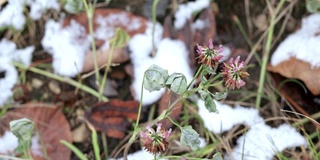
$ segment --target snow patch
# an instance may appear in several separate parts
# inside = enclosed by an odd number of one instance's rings
[[[0,92],[1,90],[0,99],[0,106],[4,105],[9,99],[12,95],[13,94],[11,90],[17,82],[18,78],[18,73],[16,69],[11,63],[12,61],[16,61],[21,63],[25,65],[25,66],[29,66],[31,62],[32,54],[34,50],[34,46],[30,46],[23,49],[17,49],[17,47],[15,43],[6,39],[2,39],[0,42],[0,48],[6,48],[1,50],[0,51],[0,73],[3,74],[3,77],[0,77]]]
[[[283,124],[276,128],[272,128],[264,123],[264,119],[259,115],[258,110],[251,108],[246,108],[239,106],[232,108],[231,106],[215,101],[219,114],[211,113],[206,109],[204,105],[204,101],[198,99],[199,114],[202,118],[204,122],[204,126],[209,130],[215,133],[221,133],[225,131],[229,130],[234,126],[238,124],[245,124],[250,128],[249,131],[242,136],[237,140],[237,146],[233,150],[231,156],[235,159],[242,159],[242,155],[245,160],[271,160],[273,156],[275,156],[276,152],[281,152],[287,148],[300,146],[302,145],[307,146],[307,142],[305,138],[298,132],[293,128],[287,124]],[[231,159],[228,155],[224,159]]]
[[[30,7],[30,11],[29,15],[33,20],[37,20],[41,18],[42,13],[46,10],[51,8],[57,10],[59,10],[59,4],[57,0],[8,0],[8,4],[0,11],[0,27],[12,27],[18,30],[22,30],[25,23],[26,23],[26,19],[23,12],[25,8],[25,5]]]
[[[200,11],[205,8],[207,8],[210,4],[210,0],[196,0],[198,1],[188,2],[189,3],[179,5],[179,7],[177,11],[176,11],[174,15],[175,17],[174,26],[176,29],[180,29],[184,26],[187,21],[187,20],[191,18],[193,13],[199,11]]]
[[[293,128],[287,124],[283,124],[277,128],[272,128],[266,125],[258,125],[251,129],[244,135],[238,138],[237,143],[238,145],[233,149],[232,154],[233,159],[241,159],[242,155],[244,155],[244,160],[271,160],[275,156],[277,152],[282,152],[284,149],[293,147],[302,146],[307,146],[307,142],[305,138],[298,132]],[[224,158],[228,159],[227,157]]]
[[[5,131],[3,136],[1,137],[0,138],[0,153],[8,155],[10,155],[14,154],[14,149],[18,147],[18,139],[13,133],[9,131]]]
[[[85,28],[76,22],[77,21],[72,20],[69,26],[62,28],[61,23],[57,22],[53,20],[49,20],[46,24],[45,29],[45,34],[41,42],[44,49],[48,51],[53,57],[53,66],[55,73],[65,76],[72,77],[79,73],[82,69],[85,55],[90,46],[90,38],[86,33]]]
[[[277,65],[282,62],[290,59],[290,57],[295,57],[298,59],[311,64],[311,67],[320,67],[320,35],[319,37],[320,29],[320,14],[313,14],[303,19],[302,20],[302,27],[296,32],[288,36],[278,47],[273,54],[271,58],[271,63],[273,66]]]

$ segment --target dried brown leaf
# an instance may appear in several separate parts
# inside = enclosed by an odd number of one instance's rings
[[[105,132],[109,137],[118,138],[123,138],[125,137],[125,133],[130,124],[128,119],[132,120],[136,120],[137,118],[138,111],[139,107],[139,102],[137,101],[123,101],[115,99],[114,99],[107,102],[99,103],[94,107],[93,107],[91,111],[86,113],[86,116],[89,121],[93,124],[96,129]]]
[[[313,95],[319,95],[320,93],[320,68],[312,68],[310,64],[306,62],[297,59],[293,57],[292,57],[288,60],[284,61],[279,64],[275,66],[271,66],[271,65],[268,66],[268,70],[273,72],[278,73],[283,76],[289,78],[294,78],[302,80],[305,84],[307,88],[311,91]]]
[[[40,103],[29,103],[20,106],[12,111],[8,111],[3,117],[1,117],[0,133],[2,133],[6,130],[9,130],[9,123],[10,121],[22,118],[27,118],[35,122],[38,128],[44,143],[50,160],[62,159],[66,160],[70,159],[71,155],[71,150],[69,149],[59,142],[60,140],[64,140],[72,144],[72,138],[69,124],[61,111],[60,107],[55,105]],[[33,160],[40,160],[45,159],[44,157],[33,155]],[[42,153],[42,149],[37,152]]]

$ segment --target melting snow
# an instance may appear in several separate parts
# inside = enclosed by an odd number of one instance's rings
[[[210,113],[208,112],[204,105],[204,101],[198,99],[199,114],[202,118],[204,122],[205,127],[209,130],[215,133],[221,133],[225,131],[229,130],[234,126],[238,124],[245,124],[250,128],[248,132],[237,140],[237,146],[233,149],[232,156],[235,159],[242,159],[242,155],[244,158],[244,160],[271,160],[274,155],[278,152],[280,152],[287,148],[300,146],[301,145],[307,146],[307,142],[305,138],[298,132],[293,128],[287,124],[283,124],[277,128],[272,128],[264,123],[263,117],[259,116],[258,110],[251,108],[246,108],[239,106],[232,108],[225,104],[215,101],[220,114]],[[230,159],[230,157],[226,156],[225,159]]]
[[[199,11],[200,11],[205,8],[209,6],[210,4],[210,0],[199,0],[192,2],[187,2],[189,3],[179,5],[179,7],[177,11],[176,11],[174,15],[175,17],[174,26],[176,29],[180,29],[184,26],[187,21],[187,20],[191,18],[193,13]],[[196,25],[198,25],[197,23]]]
[[[48,20],[45,26],[45,34],[41,42],[43,47],[53,56],[53,67],[55,72],[60,75],[72,77],[79,73],[82,69],[85,55],[86,51],[90,48],[90,42],[89,37],[86,33],[85,28],[76,22],[77,21],[72,20],[69,26],[62,28],[61,23],[57,22],[53,20]]]
[[[0,50],[0,73],[4,73],[4,77],[0,79],[0,92],[1,90],[0,99],[0,106],[4,105],[12,95],[13,94],[11,90],[13,88],[17,81],[18,77],[18,73],[16,69],[11,63],[13,61],[21,62],[23,64],[27,66],[29,66],[31,62],[32,54],[34,50],[34,46],[30,46],[25,48],[26,49],[17,49],[16,44],[6,39],[2,39],[0,42],[0,48],[7,48],[5,49]]]
[[[0,153],[9,155],[14,153],[14,150],[17,146],[18,148],[18,140],[16,136],[11,132],[9,131],[5,131],[3,136],[1,137],[0,138]]]
[[[310,63],[312,67],[320,67],[320,35],[319,37],[320,29],[320,14],[312,14],[302,20],[302,27],[296,32],[288,36],[278,47],[273,54],[271,58],[271,64],[274,66],[282,62],[290,59],[290,57],[295,57],[300,60]]]
[[[52,8],[56,10],[59,10],[59,4],[57,0],[8,0],[8,4],[0,11],[0,27],[9,27],[11,26],[18,30],[22,30],[24,25],[26,21],[23,11],[25,8],[25,4],[30,7],[30,17],[35,20],[38,20],[41,16],[43,11],[47,9]]]

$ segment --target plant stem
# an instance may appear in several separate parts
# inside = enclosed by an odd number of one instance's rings
[[[112,57],[114,50],[115,46],[113,42],[113,45],[111,47],[108,59],[107,65],[106,65],[104,74],[102,79],[101,84],[99,87],[99,93],[102,97],[103,90],[106,82],[108,72],[110,69]]]
[[[89,87],[74,80],[67,77],[63,77],[46,71],[39,69],[35,67],[27,67],[21,64],[16,62],[12,62],[13,65],[18,68],[25,69],[26,69],[35,73],[40,74],[53,79],[63,82],[67,83],[86,92],[89,93],[94,96],[98,98],[100,97],[100,94],[96,91]],[[102,100],[104,101],[108,101],[108,98],[102,96]]]
[[[83,3],[85,8],[88,19],[88,25],[89,31],[91,38],[91,45],[93,57],[94,63],[95,75],[96,79],[96,83],[98,87],[100,86],[100,82],[99,69],[97,61],[97,56],[95,40],[94,35],[93,26],[93,22],[94,8],[91,3],[89,5],[86,0],[82,0]]]
[[[271,48],[272,37],[273,35],[275,23],[275,19],[278,12],[279,12],[285,1],[286,0],[281,0],[277,6],[277,7],[274,13],[272,14],[271,10],[270,13],[273,15],[271,15],[269,31],[268,30],[267,41],[265,47],[265,51],[262,58],[262,63],[260,75],[259,80],[259,84],[257,94],[256,103],[255,105],[258,110],[260,107],[262,95],[266,73],[266,69],[270,52]]]
[[[48,160],[49,160],[46,148],[41,135],[36,124],[33,122],[37,133],[39,137],[41,145],[43,149],[45,159]]]
[[[198,68],[197,72],[189,84],[188,83],[187,89],[189,89],[192,84],[202,71],[203,69],[203,65],[201,65],[199,69]]]
[[[156,18],[156,8],[159,1],[160,0],[154,0],[152,6],[152,25],[153,23],[152,30],[152,57],[156,56],[155,55],[155,47],[154,36],[155,32]]]

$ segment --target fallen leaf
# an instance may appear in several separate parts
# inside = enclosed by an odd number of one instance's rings
[[[4,131],[9,130],[9,123],[10,121],[22,118],[27,118],[35,122],[45,146],[46,150],[48,154],[49,160],[55,160],[62,159],[66,160],[70,159],[71,155],[71,150],[69,149],[59,142],[60,140],[64,140],[72,144],[72,138],[69,124],[58,106],[50,104],[38,103],[27,103],[29,104],[24,104],[13,110],[9,111],[3,116],[1,117],[0,126],[0,133],[4,133]],[[43,153],[42,149],[41,147],[36,151],[32,151],[32,155],[34,160],[41,160],[45,159],[44,157],[33,153]],[[40,147],[40,141],[39,143]]]
[[[110,52],[111,52],[109,48],[103,49],[102,45],[108,41],[113,35],[117,27],[119,27],[128,33],[131,37],[139,33],[144,33],[146,29],[148,20],[144,18],[122,10],[116,9],[95,9],[94,13],[93,22],[93,27],[94,31],[103,30],[99,34],[100,39],[95,38],[96,45],[99,49],[97,53],[98,66],[102,66],[106,64],[108,60]],[[71,22],[71,20],[74,20],[80,24],[85,27],[87,33],[89,34],[88,21],[87,16],[85,12],[81,12],[81,13],[67,17],[64,22],[62,26],[68,26]],[[129,60],[129,56],[126,49],[121,48],[113,50],[112,63],[120,63],[125,62]],[[94,68],[93,59],[93,54],[90,50],[86,55],[84,65],[82,72],[86,72],[90,71]]]
[[[283,76],[289,78],[294,78],[302,80],[305,84],[307,88],[311,91],[313,95],[319,95],[320,93],[320,68],[312,68],[310,64],[310,63],[305,62],[297,59],[294,57],[289,58],[291,59],[282,62],[275,66],[269,65],[267,69],[272,72],[278,73]]]
[[[115,99],[113,99],[106,102],[99,103],[94,106],[91,111],[86,113],[86,117],[90,123],[92,123],[96,129],[102,131],[107,134],[107,136],[120,139],[125,137],[125,133],[130,125],[129,119],[130,120],[136,120],[137,118],[138,111],[139,107],[139,102],[137,101],[123,101]]]

